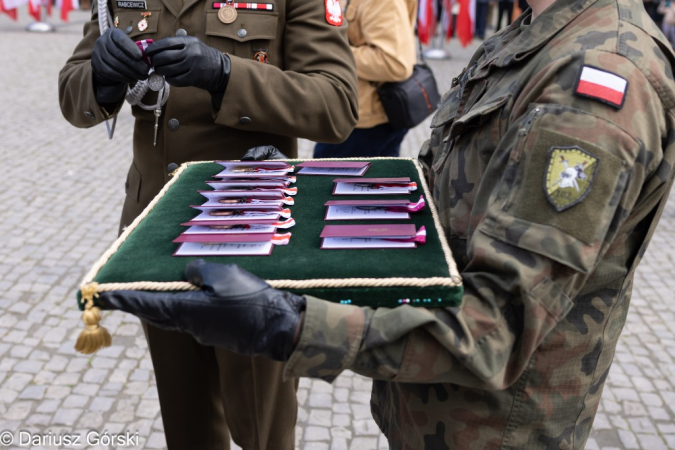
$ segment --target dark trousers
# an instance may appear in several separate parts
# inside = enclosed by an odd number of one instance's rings
[[[475,29],[475,36],[480,39],[484,39],[485,35],[487,17],[489,9],[489,2],[476,2],[476,6]]]
[[[335,144],[317,143],[314,149],[313,158],[336,158],[359,157],[398,157],[400,152],[400,145],[408,129],[395,129],[388,122],[371,128],[356,128],[344,142],[339,144]]]
[[[506,15],[506,24],[507,26],[511,24],[511,18],[513,10],[514,2],[512,1],[508,1],[500,0],[498,3],[498,13],[497,18],[496,31],[499,31],[501,27],[502,17],[504,15]]]
[[[187,333],[162,330],[143,322],[155,372],[168,450],[230,450],[230,438],[244,450],[292,450],[295,446],[295,429],[297,413],[297,379],[282,380],[284,363],[271,360],[261,356],[252,358],[235,354],[219,348],[200,345]]]

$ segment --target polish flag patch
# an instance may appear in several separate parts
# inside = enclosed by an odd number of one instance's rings
[[[325,0],[325,16],[328,23],[335,26],[342,26],[343,20],[342,9],[339,0]]]
[[[627,80],[615,74],[589,66],[583,66],[580,73],[575,90],[575,94],[585,97],[597,100],[619,109],[623,106],[628,85]]]

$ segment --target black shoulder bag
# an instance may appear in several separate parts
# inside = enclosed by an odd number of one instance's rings
[[[415,64],[412,76],[404,81],[385,83],[376,88],[390,124],[395,128],[412,128],[419,124],[436,110],[440,101],[440,97],[434,75],[424,60],[420,43],[420,56],[422,60],[422,64]]]

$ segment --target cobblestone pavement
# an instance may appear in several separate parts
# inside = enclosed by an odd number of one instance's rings
[[[45,35],[24,33],[25,16],[18,24],[0,16],[0,142],[3,171],[0,177],[0,204],[3,210],[0,225],[0,446],[6,442],[2,431],[9,431],[15,440],[13,448],[27,448],[22,430],[46,436],[32,447],[52,447],[49,440],[60,434],[116,433],[129,432],[139,440],[137,448],[165,448],[165,443],[151,364],[138,319],[119,313],[106,313],[104,322],[114,335],[114,345],[91,356],[77,355],[72,348],[81,326],[75,304],[75,289],[84,273],[115,238],[123,194],[123,182],[130,159],[131,118],[128,109],[119,118],[115,140],[107,141],[103,125],[89,130],[74,129],[62,119],[57,102],[57,73],[79,39],[87,13],[71,13],[71,24],[59,25],[56,33]],[[672,201],[637,276],[633,304],[605,390],[588,449],[675,449],[675,307],[671,289],[675,288],[672,260],[675,210]],[[308,450],[388,448],[369,414],[370,381],[347,371],[332,384],[304,379],[300,384],[297,447]],[[450,48],[452,60],[432,63],[443,89],[466,61],[473,49],[458,49],[454,43]],[[413,156],[429,132],[423,125],[410,132],[403,146],[405,155]],[[309,156],[312,143],[302,142],[303,156]]]

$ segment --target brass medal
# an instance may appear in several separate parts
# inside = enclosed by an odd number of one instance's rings
[[[237,17],[237,9],[232,6],[224,3],[221,7],[218,13],[218,18],[222,23],[229,24],[235,21]]]

